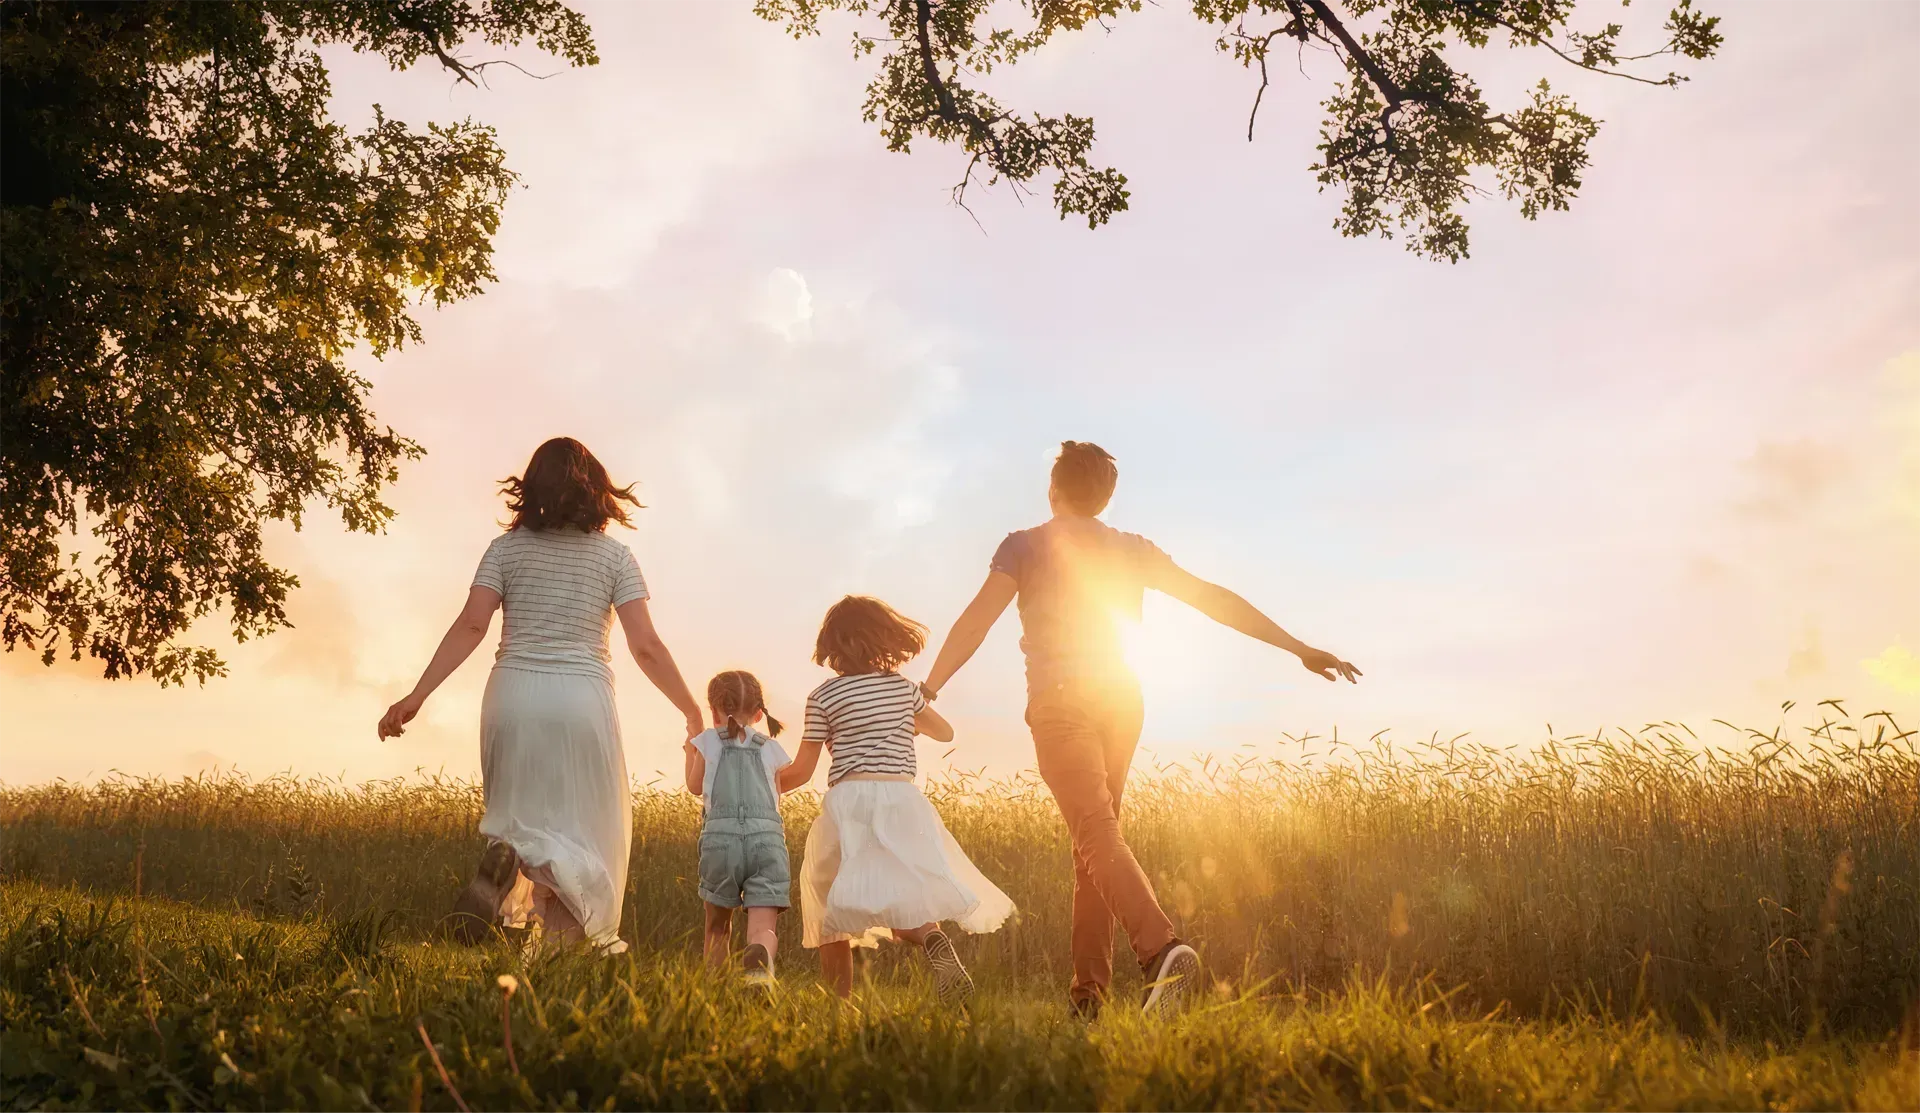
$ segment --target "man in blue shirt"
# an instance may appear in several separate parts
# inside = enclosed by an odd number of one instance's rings
[[[1236,593],[1191,575],[1146,538],[1114,529],[1099,520],[1118,482],[1114,458],[1093,443],[1067,441],[1053,466],[1048,494],[1052,517],[1041,525],[1009,535],[995,552],[986,582],[952,628],[922,688],[931,699],[972,656],[1009,603],[1018,598],[1028,685],[1027,721],[1034,738],[1038,768],[1061,808],[1072,839],[1076,864],[1071,948],[1075,972],[1069,998],[1083,1017],[1096,1014],[1110,985],[1114,918],[1125,927],[1147,982],[1142,1010],[1154,1016],[1174,1011],[1199,985],[1200,965],[1194,949],[1180,940],[1120,830],[1118,812],[1143,715],[1139,685],[1122,654],[1120,622],[1138,619],[1145,588],[1159,590],[1242,633],[1296,654],[1308,670],[1330,681],[1361,675],[1349,662],[1297,640]]]

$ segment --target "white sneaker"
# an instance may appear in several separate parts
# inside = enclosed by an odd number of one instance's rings
[[[1142,1005],[1142,1013],[1150,1018],[1161,1019],[1172,1016],[1185,1006],[1199,986],[1201,970],[1198,954],[1191,946],[1175,940],[1157,956],[1147,973],[1147,986]]]
[[[950,939],[942,931],[934,930],[926,935],[923,949],[933,973],[937,996],[941,1003],[947,1006],[964,1005],[974,991],[974,983],[961,961]]]
[[[755,943],[748,945],[743,954],[743,966],[745,979],[751,985],[763,988],[770,988],[776,984],[772,956],[764,945]]]

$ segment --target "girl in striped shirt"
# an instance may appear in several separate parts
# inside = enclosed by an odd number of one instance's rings
[[[951,1005],[966,999],[973,983],[939,923],[950,920],[970,933],[996,931],[1013,911],[1013,903],[970,862],[914,782],[916,733],[942,741],[953,739],[952,727],[929,705],[919,686],[895,671],[922,650],[927,630],[876,599],[849,595],[829,610],[819,634],[813,659],[838,673],[809,695],[802,743],[782,783],[797,786],[812,778],[823,745],[832,755],[821,813],[808,836],[800,883],[804,947],[819,949],[823,974],[842,998],[851,994],[852,948],[891,938],[920,946],[931,967],[940,999]]]

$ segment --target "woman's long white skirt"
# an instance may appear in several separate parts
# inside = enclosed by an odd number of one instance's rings
[[[632,816],[628,777],[610,681],[599,677],[495,668],[489,679],[482,705],[481,744],[485,813],[479,828],[483,836],[510,844],[520,857],[525,879],[516,886],[503,911],[507,924],[525,925],[532,910],[532,882],[550,887],[581,924],[589,941],[604,946],[617,942],[630,854]]]
[[[814,948],[828,942],[849,941],[856,946],[877,946],[895,928],[917,928],[930,922],[949,921],[971,933],[996,931],[1014,911],[1013,902],[972,864],[917,786],[907,781],[847,780],[828,789],[820,813],[809,833],[799,886],[804,946]]]

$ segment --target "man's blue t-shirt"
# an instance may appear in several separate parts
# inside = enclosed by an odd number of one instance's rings
[[[1116,682],[1132,683],[1133,676],[1124,659],[1119,623],[1139,620],[1144,588],[1161,586],[1175,567],[1170,557],[1146,538],[1117,530],[1093,518],[1055,518],[1039,526],[1009,534],[993,555],[991,568],[1015,580],[1030,691],[1059,686],[1100,686]]]

